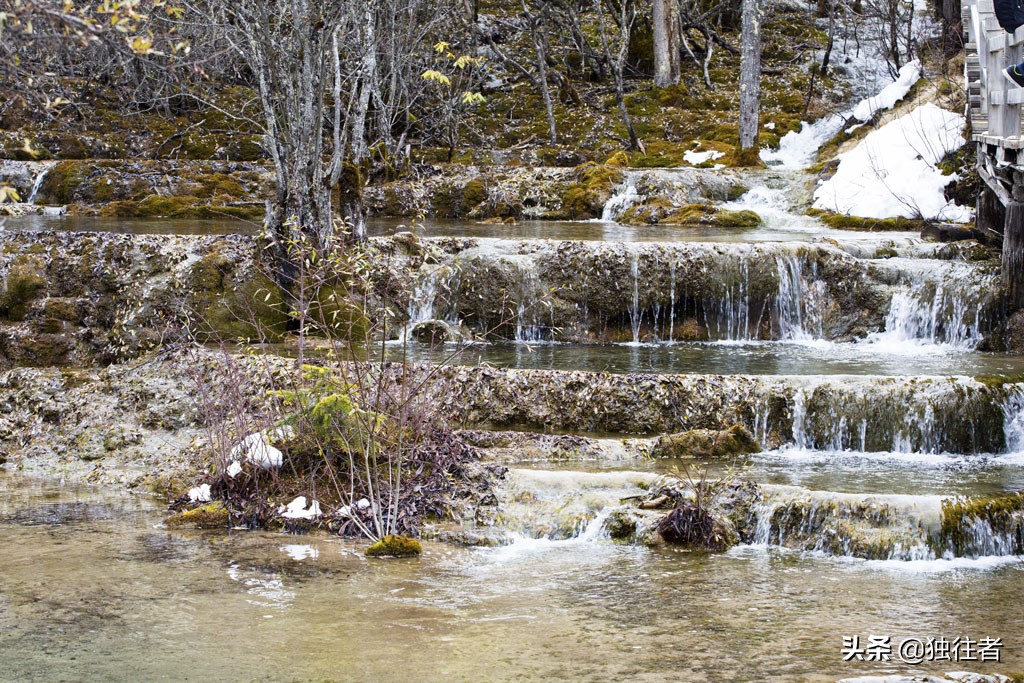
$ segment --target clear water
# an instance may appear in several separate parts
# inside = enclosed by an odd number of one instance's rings
[[[67,680],[412,681],[832,681],[845,676],[947,670],[950,666],[912,667],[892,663],[843,663],[840,652],[843,635],[885,634],[894,637],[1001,637],[1004,643],[1002,664],[977,663],[969,668],[985,672],[1024,670],[1024,615],[1019,608],[1024,569],[1020,560],[898,563],[845,560],[760,548],[744,548],[713,556],[616,545],[606,540],[524,541],[503,548],[470,550],[428,543],[422,559],[367,561],[360,543],[325,537],[297,537],[266,533],[176,532],[160,527],[160,504],[144,498],[113,496],[0,474],[0,578],[0,658],[3,681]]]
[[[1001,354],[961,351],[951,346],[903,341],[897,344],[811,342],[807,343],[767,342],[733,343],[615,344],[611,345],[492,343],[470,345],[410,343],[406,345],[394,344],[388,348],[394,358],[407,357],[411,360],[522,369],[578,370],[635,373],[790,375],[834,375],[941,376],[946,375],[1024,377],[1024,357]]]

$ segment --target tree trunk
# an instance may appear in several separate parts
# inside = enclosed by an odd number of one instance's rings
[[[654,0],[653,7],[653,35],[654,81],[656,86],[662,88],[679,83],[681,74],[680,69],[680,41],[681,31],[678,0]]]
[[[758,161],[758,148],[761,54],[761,18],[760,0],[743,0],[742,19],[739,128],[740,158],[741,163],[747,165],[756,165]]]

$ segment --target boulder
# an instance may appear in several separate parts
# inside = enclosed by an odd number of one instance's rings
[[[652,452],[652,457],[673,458],[685,457],[706,458],[715,458],[756,453],[762,450],[760,445],[752,434],[743,425],[734,425],[726,429],[718,431],[706,429],[696,429],[664,436],[658,439]]]

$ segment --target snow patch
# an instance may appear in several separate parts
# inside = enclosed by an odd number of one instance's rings
[[[701,152],[691,150],[684,153],[683,157],[686,162],[695,166],[721,158],[725,154],[718,151],[712,150]]]
[[[839,156],[839,166],[836,174],[814,192],[814,207],[837,213],[869,218],[914,217],[965,222],[971,218],[970,209],[945,201],[942,189],[957,176],[944,176],[935,166],[949,152],[958,149],[966,142],[961,133],[965,117],[928,103],[872,132],[854,149]]]
[[[309,520],[321,516],[321,511],[319,503],[315,500],[311,500],[307,506],[307,500],[305,496],[299,496],[286,506],[282,506],[278,510],[282,517],[289,519],[302,519]]]
[[[803,169],[809,167],[815,160],[819,149],[845,127],[851,118],[861,121],[866,121],[879,111],[889,109],[902,99],[921,75],[920,63],[915,60],[901,68],[898,79],[884,87],[880,92],[861,101],[850,111],[828,115],[813,123],[802,122],[800,131],[791,131],[781,138],[779,150],[761,149],[760,156],[768,166],[786,169]],[[848,132],[855,130],[861,124],[855,124]]]
[[[280,467],[283,463],[283,453],[275,447],[270,445],[264,432],[257,432],[247,436],[231,450],[230,457],[236,460],[247,460],[264,469],[271,469]]]
[[[188,492],[189,501],[193,502],[209,502],[212,500],[210,484],[207,483],[190,489]]]
[[[919,60],[914,60],[903,66],[899,71],[897,80],[887,86],[876,95],[860,101],[853,111],[853,117],[862,122],[866,122],[874,116],[878,111],[890,109],[898,102],[904,98],[911,88],[921,78],[921,66]]]

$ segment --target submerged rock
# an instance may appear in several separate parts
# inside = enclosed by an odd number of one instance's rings
[[[702,458],[714,458],[757,453],[763,450],[756,439],[743,425],[734,425],[726,429],[718,431],[707,429],[697,429],[665,436],[658,439],[651,453],[652,457],[673,458],[687,457]]]

